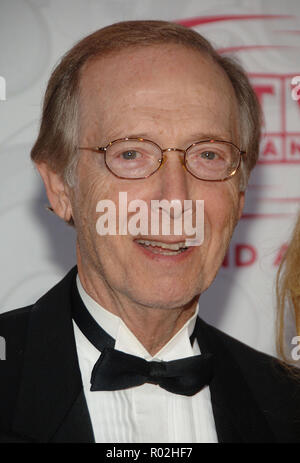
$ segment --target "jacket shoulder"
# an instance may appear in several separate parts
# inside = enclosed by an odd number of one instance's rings
[[[279,386],[295,387],[300,394],[300,369],[288,365],[284,362],[275,357],[255,349],[212,326],[207,324],[208,330],[211,332],[211,336],[217,338],[225,351],[229,352],[234,359],[243,375],[251,382],[252,381],[257,385],[259,377],[261,381],[260,383],[261,387],[265,384],[270,385],[274,388],[278,383]]]
[[[28,316],[32,309],[34,305],[34,304],[31,305],[7,311],[2,313],[0,313],[0,326],[1,326],[7,323],[13,323],[17,320],[19,321],[23,318]]]
[[[260,351],[246,344],[210,325],[206,324],[212,336],[218,338],[223,345],[224,349],[229,351],[239,365],[242,370],[245,370],[250,373],[254,373],[257,375],[258,369],[262,368],[265,373],[275,372],[283,369],[283,371],[292,370],[287,364],[273,356]],[[299,369],[294,368],[295,374]]]
[[[0,359],[0,375],[1,379],[0,384],[0,429],[5,429],[9,430],[10,426],[10,421],[13,414],[20,383],[23,361],[27,335],[28,322],[33,306],[33,305],[2,313],[0,316]]]
[[[221,356],[229,357],[234,361],[230,362],[243,378],[254,400],[266,418],[275,433],[284,442],[299,442],[300,428],[300,369],[288,365],[274,357],[259,351],[207,324],[206,326],[208,335],[211,341],[218,344],[218,350]]]
[[[26,335],[28,322],[32,309],[34,305],[24,307],[5,312],[0,315],[0,336],[4,339],[5,343],[6,350],[10,353],[15,352],[16,344],[22,344],[22,340],[25,341],[24,334],[26,338]]]
[[[16,359],[15,358],[16,353],[21,351],[24,345],[26,337],[28,322],[32,309],[35,306],[32,305],[16,309],[0,314],[0,335],[2,343],[2,347],[5,351],[0,357],[1,358],[5,357],[5,361],[8,357]]]

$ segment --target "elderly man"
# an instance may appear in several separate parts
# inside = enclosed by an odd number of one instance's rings
[[[0,335],[6,338],[7,360],[1,362],[0,406],[1,441],[66,442],[300,442],[300,385],[288,376],[275,360],[244,345],[203,322],[198,316],[200,294],[208,288],[221,265],[235,226],[241,216],[246,182],[257,159],[260,128],[260,112],[255,96],[243,71],[233,61],[219,56],[205,39],[194,31],[163,21],[130,21],[109,26],[83,39],[65,56],[52,75],[46,92],[40,133],[32,152],[32,158],[43,179],[52,210],[61,218],[75,227],[77,234],[77,267],[35,304],[0,316]],[[156,234],[151,227],[153,200],[158,201],[158,219],[168,216],[172,225],[184,220],[187,199],[195,226],[198,200],[204,201],[203,239],[194,242],[185,231],[164,233],[160,222]],[[128,201],[138,200],[147,206],[147,233],[137,226],[137,233],[129,233],[127,227],[133,211],[121,220],[120,193],[125,194]],[[116,205],[117,223],[115,232],[100,233],[99,218],[104,210],[102,200]]]

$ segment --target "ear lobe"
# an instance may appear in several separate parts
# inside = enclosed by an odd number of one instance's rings
[[[72,215],[72,210],[71,203],[69,197],[69,190],[62,178],[59,174],[51,170],[45,162],[35,163],[36,167],[38,170],[43,180],[45,187],[48,199],[54,212],[62,219],[67,222],[71,221]]]

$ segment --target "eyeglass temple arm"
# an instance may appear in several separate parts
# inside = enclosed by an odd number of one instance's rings
[[[95,146],[93,147],[80,147],[79,145],[78,149],[81,150],[87,150],[100,152],[104,152],[106,151],[106,147]]]

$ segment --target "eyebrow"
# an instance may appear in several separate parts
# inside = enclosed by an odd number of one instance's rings
[[[231,141],[231,135],[227,134],[227,135],[210,132],[197,132],[196,134],[192,134],[188,136],[188,140],[192,140],[186,143],[192,143],[203,140],[211,140],[211,139],[227,141]],[[110,141],[122,138],[141,138],[150,140],[157,143],[156,139],[151,135],[150,136],[145,133],[132,133],[122,136],[116,136],[112,139]]]
[[[192,140],[198,141],[202,140],[211,139],[217,139],[226,141],[230,141],[232,135],[228,133],[224,135],[224,131],[223,133],[205,132],[199,132],[195,134],[192,134],[188,137]]]

